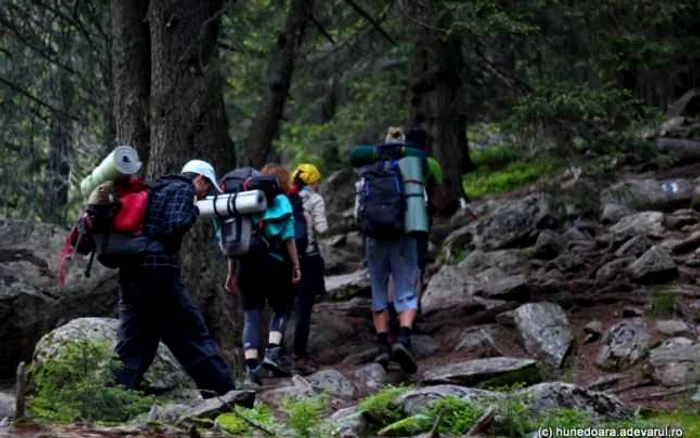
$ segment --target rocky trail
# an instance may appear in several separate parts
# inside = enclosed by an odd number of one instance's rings
[[[304,397],[327,392],[343,437],[372,435],[366,417],[352,414],[360,400],[386,385],[405,383],[415,386],[398,401],[404,414],[412,414],[447,394],[466,399],[508,396],[506,391],[530,395],[529,409],[574,408],[604,419],[622,419],[639,409],[669,410],[697,408],[692,399],[700,383],[700,212],[700,178],[696,179],[697,163],[639,174],[637,169],[620,170],[620,179],[599,191],[584,179],[563,178],[554,194],[535,185],[518,194],[473,203],[470,208],[435,226],[431,252],[430,278],[422,298],[422,313],[412,339],[419,362],[419,373],[406,377],[394,365],[387,371],[373,363],[374,342],[369,309],[369,281],[360,261],[361,237],[350,225],[353,172],[342,171],[330,177],[323,190],[332,194],[329,208],[335,234],[321,242],[327,261],[327,295],[314,309],[309,350],[319,366],[318,372],[289,379],[269,379],[256,399],[278,408],[284,397]],[[114,341],[115,320],[105,319],[114,316],[114,273],[96,266],[93,278],[86,282],[76,268],[68,279],[71,293],[58,298],[52,290],[53,251],[63,235],[59,228],[18,221],[0,223],[0,280],[0,331],[3,377],[12,373],[19,359],[46,360],[65,339],[97,339]],[[228,403],[202,408],[202,402],[187,399],[193,385],[163,347],[147,382],[163,390],[179,390],[184,400],[173,407],[152,411],[148,419],[166,422],[168,418],[210,417],[228,407]],[[13,416],[6,389],[0,397],[0,418]],[[144,433],[128,429],[90,430],[97,436]],[[238,391],[229,402],[251,404],[252,394]],[[0,437],[20,433],[5,421],[0,428]],[[586,215],[592,202],[596,216]],[[27,428],[23,436],[39,436]],[[70,427],[64,436],[78,433]]]

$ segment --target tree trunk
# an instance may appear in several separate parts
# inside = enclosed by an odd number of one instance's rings
[[[217,42],[223,0],[152,0],[149,13],[152,73],[150,111],[150,158],[148,164],[148,177],[152,179],[170,173],[178,173],[185,162],[191,159],[203,159],[213,163],[219,174],[236,166],[233,142],[229,138],[218,59]],[[241,318],[235,318],[236,300],[224,291],[225,261],[213,243],[211,227],[206,222],[195,226],[184,243],[181,252],[184,282],[199,304],[210,330],[224,352],[230,352],[236,339],[234,330],[239,328]]]
[[[146,16],[149,5],[149,0],[121,0],[112,2],[113,31],[112,62],[114,101],[113,111],[115,122],[117,144],[126,144],[136,148],[143,163],[148,162],[149,150],[149,124],[150,62],[150,38]]]
[[[248,137],[245,142],[242,164],[258,168],[262,167],[270,157],[273,151],[273,140],[279,137],[280,122],[283,118],[284,107],[287,99],[295,66],[296,50],[300,47],[303,40],[305,30],[312,12],[314,0],[291,0],[284,31],[278,35],[276,48],[270,63],[270,73],[268,79],[268,91],[253,121]]]
[[[70,173],[70,155],[72,151],[73,132],[73,122],[69,114],[73,111],[73,103],[75,94],[74,85],[69,74],[65,69],[55,68],[55,80],[54,89],[56,93],[55,102],[59,111],[55,111],[51,114],[49,142],[50,146],[48,164],[48,182],[47,186],[48,201],[45,207],[45,218],[54,223],[60,224],[64,223],[70,183],[69,179]],[[65,59],[70,60],[70,36],[64,35],[61,46],[65,53]]]
[[[463,173],[473,170],[474,166],[470,158],[466,130],[467,119],[466,102],[466,71],[460,35],[452,34],[446,37],[424,26],[418,26],[412,70],[411,89],[411,114],[414,122],[423,123],[430,134],[429,151],[443,168],[445,192],[445,208],[452,210],[460,197],[465,196],[462,184]],[[429,23],[435,22],[434,4],[432,0],[427,0],[419,5],[415,5],[412,14]],[[451,18],[445,13],[434,27],[449,28]]]

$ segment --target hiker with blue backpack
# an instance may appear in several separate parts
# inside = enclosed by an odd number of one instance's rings
[[[405,137],[401,128],[391,128],[384,144],[374,147],[363,146],[350,153],[354,165],[361,165],[360,180],[357,185],[356,213],[360,229],[365,239],[365,257],[371,282],[373,323],[377,334],[378,350],[376,361],[386,368],[391,360],[397,361],[405,372],[412,374],[417,371],[417,364],[411,349],[411,333],[418,309],[418,298],[416,284],[418,277],[418,251],[416,239],[406,228],[407,204],[406,184],[423,184],[403,174],[399,162],[405,155]],[[388,285],[390,276],[394,279],[394,303],[400,324],[397,342],[390,344],[389,339]]]
[[[326,294],[324,275],[325,264],[316,238],[328,231],[328,226],[324,198],[317,192],[321,174],[315,165],[308,163],[302,163],[293,171],[293,187],[290,193],[291,199],[298,199],[302,201],[302,206],[307,228],[299,233],[306,234],[308,242],[306,251],[300,253],[303,280],[300,285],[297,304],[296,323],[294,338],[294,362],[297,369],[304,373],[314,369],[315,365],[308,355],[307,349],[310,330],[312,310],[316,296]]]
[[[261,386],[261,367],[267,368],[277,377],[289,376],[289,372],[280,362],[284,334],[296,292],[296,287],[302,276],[295,234],[295,220],[293,208],[287,195],[289,184],[289,175],[280,166],[268,165],[259,172],[250,168],[237,169],[225,175],[221,182],[224,193],[237,193],[250,190],[261,190],[267,198],[267,208],[261,213],[250,216],[233,216],[222,223],[220,231],[220,245],[228,259],[228,272],[225,287],[231,294],[240,291],[243,302],[244,318],[243,342],[245,365],[245,386]],[[262,312],[267,303],[274,310],[269,327],[268,343],[262,364],[258,358]]]

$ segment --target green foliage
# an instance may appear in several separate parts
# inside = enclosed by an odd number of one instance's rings
[[[677,295],[672,290],[659,289],[652,291],[651,302],[651,306],[650,315],[658,317],[671,316],[675,313],[677,305]]]
[[[153,398],[115,385],[113,374],[120,364],[113,355],[109,344],[91,341],[74,341],[66,344],[55,358],[46,360],[38,367],[32,370],[37,391],[28,406],[35,416],[58,421],[67,422],[79,419],[90,421],[115,422],[122,422],[147,411],[154,402]]]
[[[325,394],[317,397],[297,399],[287,398],[282,403],[284,410],[288,417],[288,424],[293,430],[296,437],[303,438],[310,438],[315,436],[322,437],[329,436],[330,427],[324,423],[322,417],[328,410],[329,397]]]
[[[395,403],[398,398],[409,390],[411,387],[401,386],[387,386],[376,393],[366,398],[360,402],[358,406],[360,411],[377,423],[385,425],[399,420],[402,415],[399,408]]]
[[[438,429],[440,433],[459,435],[465,434],[469,429],[479,418],[483,413],[483,408],[474,402],[455,397],[446,397],[438,400],[423,411],[415,415],[393,423],[385,427],[378,432],[379,435],[397,435],[401,436],[417,434],[430,430],[439,419]]]
[[[591,420],[589,416],[586,412],[578,410],[565,408],[561,408],[559,409],[551,410],[543,414],[540,419],[543,428],[573,428],[584,427],[591,424]]]
[[[235,406],[233,412],[224,413],[219,415],[215,421],[221,428],[224,431],[232,435],[241,436],[249,436],[259,431],[252,425],[256,425],[272,432],[277,432],[281,434],[285,428],[275,417],[271,407],[261,403],[251,409],[240,406]]]
[[[500,170],[492,171],[487,168],[479,168],[474,172],[465,175],[463,181],[464,189],[470,199],[477,200],[487,195],[505,193],[534,182],[555,172],[560,168],[556,160],[548,159],[550,160],[540,159],[542,160],[524,161],[516,161],[509,164]]]

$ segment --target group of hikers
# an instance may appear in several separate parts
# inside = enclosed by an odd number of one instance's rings
[[[219,248],[227,255],[227,275],[224,284],[226,290],[241,297],[244,312],[243,333],[243,350],[245,365],[245,386],[261,386],[261,369],[267,369],[275,376],[289,376],[293,371],[313,367],[308,350],[313,305],[317,297],[325,293],[324,262],[318,241],[329,229],[324,200],[318,190],[322,177],[317,167],[309,163],[301,164],[290,173],[281,165],[269,164],[260,169],[242,168],[233,170],[218,181],[213,165],[201,160],[193,160],[186,163],[179,174],[163,176],[149,186],[148,204],[143,224],[143,235],[152,240],[129,263],[119,265],[120,317],[116,351],[123,365],[117,373],[117,383],[132,389],[137,388],[155,356],[159,341],[164,342],[194,381],[205,398],[223,394],[235,388],[232,370],[222,357],[199,310],[187,292],[182,279],[179,252],[183,238],[199,217],[197,202],[214,193],[250,190],[265,186],[266,209],[252,216],[253,238],[245,255],[233,256],[226,252],[227,235],[234,227],[240,232],[242,223],[213,220]],[[364,234],[364,260],[371,282],[371,310],[378,348],[376,361],[385,367],[393,360],[408,374],[417,372],[417,363],[411,349],[411,332],[419,310],[428,246],[428,232],[421,234],[405,234],[388,236]],[[428,132],[418,127],[405,131],[392,127],[381,143],[427,150]],[[356,185],[355,215],[361,222],[367,210],[387,207],[370,205],[368,173],[361,173]],[[433,158],[423,159],[426,209],[432,217],[430,197],[434,186],[442,183],[440,167]],[[292,366],[288,366],[284,338],[287,323],[296,307]],[[262,314],[268,304],[272,311],[264,357],[259,357]],[[260,180],[260,187],[250,183]]]

